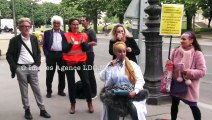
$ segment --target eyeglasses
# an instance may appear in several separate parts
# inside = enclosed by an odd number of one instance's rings
[[[31,28],[31,26],[19,26],[22,28]]]

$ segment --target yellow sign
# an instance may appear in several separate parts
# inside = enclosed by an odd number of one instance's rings
[[[163,4],[162,7],[161,15],[160,30],[160,35],[179,36],[181,35],[181,33],[182,21],[184,5],[176,4]]]

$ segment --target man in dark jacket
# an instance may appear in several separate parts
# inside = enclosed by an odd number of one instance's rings
[[[65,72],[61,69],[64,64],[64,62],[62,58],[62,39],[66,39],[64,37],[64,31],[60,30],[60,28],[63,23],[63,21],[61,17],[59,16],[53,16],[51,19],[51,24],[52,22],[53,29],[45,31],[44,34],[43,48],[44,54],[46,58],[46,68],[47,66],[46,73],[46,81],[47,93],[46,97],[49,98],[51,98],[52,90],[52,83],[55,71],[57,68],[58,74],[58,78],[59,82],[58,87],[58,95],[62,96],[66,96],[65,92],[64,94],[65,84]],[[56,67],[57,66],[59,67]]]
[[[31,115],[29,102],[28,95],[28,85],[29,83],[31,87],[35,97],[37,104],[40,109],[40,116],[47,118],[51,117],[46,111],[44,106],[42,97],[39,86],[38,75],[38,68],[40,65],[41,56],[39,47],[37,39],[35,36],[30,35],[29,31],[30,31],[31,26],[31,22],[29,18],[20,18],[18,22],[18,26],[21,32],[22,33],[17,36],[13,37],[10,41],[8,49],[6,54],[6,58],[10,66],[11,74],[12,72],[12,78],[14,78],[16,74],[19,84],[21,95],[23,106],[25,110],[25,118],[28,119],[32,119],[32,115]]]

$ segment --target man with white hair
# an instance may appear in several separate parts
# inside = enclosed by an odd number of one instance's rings
[[[30,36],[31,22],[29,18],[20,18],[18,22],[18,26],[21,33],[10,40],[9,46],[6,54],[6,58],[10,66],[11,74],[13,79],[17,74],[17,79],[19,84],[21,95],[23,106],[25,110],[25,119],[29,119],[28,120],[33,118],[31,114],[30,109],[28,94],[28,84],[30,84],[38,106],[40,109],[40,116],[47,118],[48,118],[52,117],[46,112],[43,101],[39,85],[38,74],[38,67],[40,66],[41,62],[41,54],[37,38],[35,36],[31,35]]]
[[[46,58],[46,81],[47,93],[46,97],[49,98],[51,98],[52,92],[52,83],[55,71],[57,68],[58,74],[58,81],[59,79],[58,88],[58,95],[62,96],[66,96],[65,92],[64,94],[65,84],[65,72],[61,69],[64,64],[64,62],[62,58],[62,41],[64,38],[64,31],[63,31],[59,28],[63,25],[63,21],[62,17],[56,15],[51,18],[52,29],[50,30],[45,31],[44,34],[43,48],[44,54]]]

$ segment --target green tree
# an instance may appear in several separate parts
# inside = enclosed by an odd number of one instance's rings
[[[106,8],[107,16],[111,17],[113,16],[117,16],[119,18],[119,22],[122,24],[124,20],[124,14],[127,8],[132,0],[107,0],[107,5],[106,3],[107,7]]]
[[[72,7],[76,8],[79,12],[83,12],[83,14],[90,16],[93,21],[94,29],[97,33],[98,32],[97,29],[97,20],[100,16],[102,11],[106,10],[105,9],[105,4],[107,0],[63,0],[62,3],[63,5],[64,3],[64,6],[68,7]]]
[[[203,12],[203,16],[208,19],[209,23],[208,21],[208,28],[210,28],[210,24],[212,19],[212,1],[210,0],[200,0],[199,3],[200,8],[201,7]]]
[[[22,1],[16,0],[15,3],[16,12],[15,10],[16,16],[16,20],[17,20],[22,17],[26,17],[30,18],[33,16],[31,14],[32,10],[33,9],[31,9],[33,4],[30,3],[33,3],[29,0],[20,0]]]
[[[12,19],[12,5],[10,1],[4,0],[0,0],[0,13],[1,13],[0,17],[3,18],[8,18]]]
[[[32,9],[31,5],[31,1],[29,0],[18,0],[14,2],[15,8],[16,8],[14,12],[16,13],[16,20],[17,20],[21,17],[27,17],[31,18],[31,7]],[[13,17],[13,11],[12,4],[11,0],[9,1],[5,0],[1,0],[0,2],[1,18],[7,18],[12,19]]]
[[[51,17],[55,15],[60,15],[60,6],[57,4],[55,4],[47,2],[46,3],[40,4],[41,8],[41,14],[38,14],[36,12],[38,18],[39,16],[40,15],[45,18],[44,19],[45,24],[51,24]]]
[[[117,16],[111,17],[106,16],[103,18],[105,23],[118,23],[119,21],[120,20],[116,17]]]
[[[66,24],[68,24],[68,22],[70,19],[71,18],[78,18],[82,16],[83,14],[83,12],[82,12],[78,10],[77,10],[76,6],[71,4],[67,4],[68,1],[65,0],[61,2],[60,7],[60,14],[63,18],[64,22],[64,29],[66,32]]]

